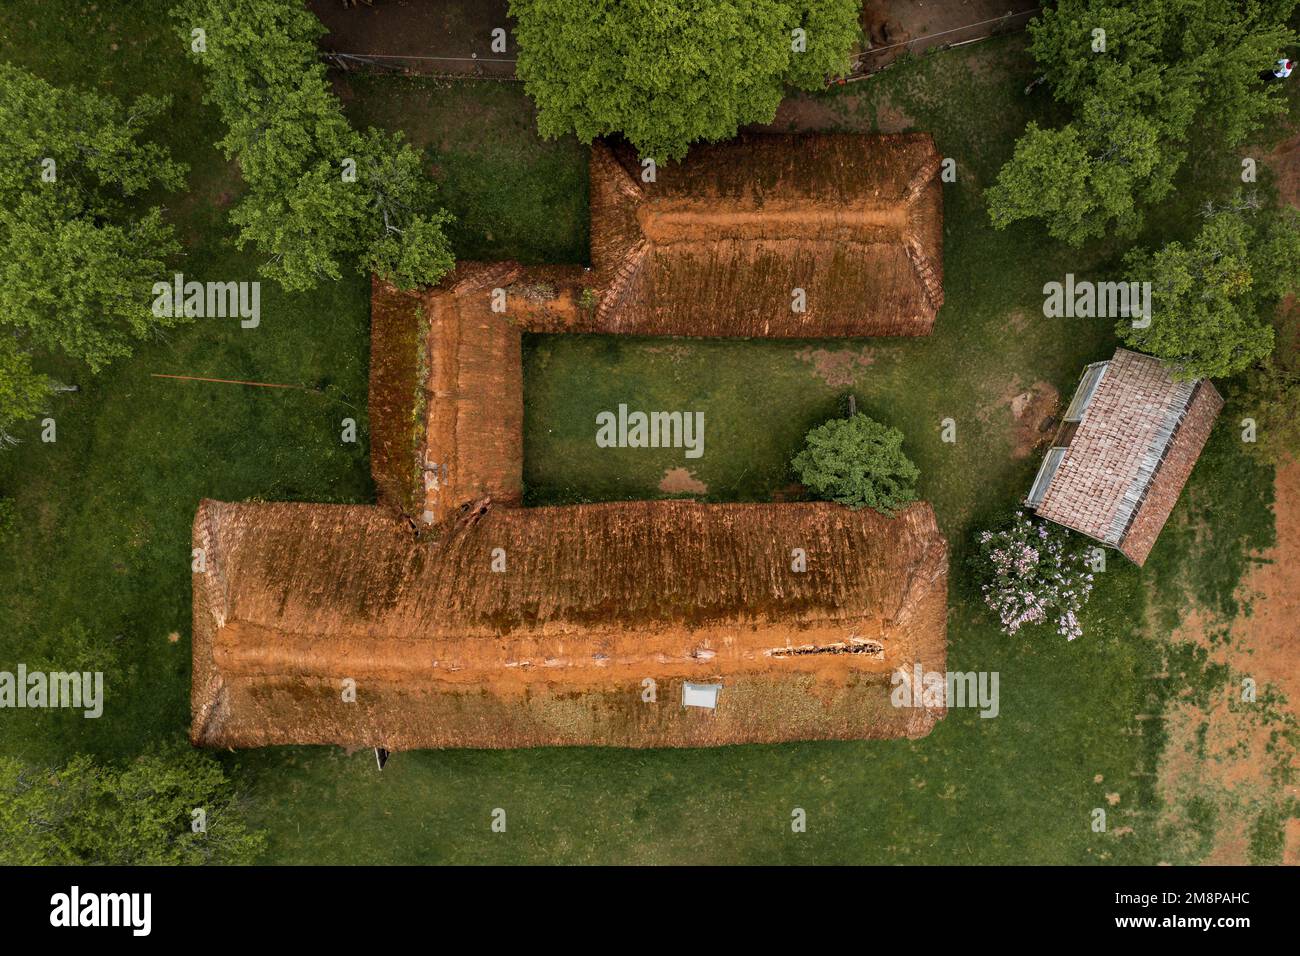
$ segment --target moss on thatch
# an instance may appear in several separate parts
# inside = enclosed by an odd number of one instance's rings
[[[195,575],[194,740],[209,746],[252,746],[296,742],[413,748],[597,744],[647,746],[917,734],[927,730],[939,712],[892,709],[888,702],[890,673],[919,660],[929,669],[944,669],[947,550],[928,504],[913,505],[893,519],[827,504],[713,505],[668,500],[525,509],[484,507],[444,525],[436,542],[421,538],[382,509],[359,506],[206,503],[195,518],[195,544],[207,554],[207,572]],[[681,706],[680,683],[687,680],[723,683],[723,704],[706,720]],[[343,701],[343,680],[356,681],[357,703]],[[806,571],[791,566],[795,547],[806,554]],[[643,700],[646,679],[656,682],[656,702]]]
[[[639,182],[635,160],[598,144],[592,151],[592,267],[462,263],[433,290],[405,294],[377,281],[372,294],[371,465],[383,507],[203,502],[193,530],[208,566],[194,577],[193,740],[208,747],[320,742],[389,748],[563,745],[666,746],[924,734],[943,711],[891,707],[890,674],[897,667],[945,668],[947,546],[926,503],[911,505],[893,519],[828,504],[709,505],[669,500],[520,510],[523,465],[521,331],[625,332],[652,335],[813,336],[926,334],[942,301],[941,206],[937,156],[927,136],[753,137],[693,151],[683,166],[662,168],[654,185]],[[717,712],[682,707],[682,684],[689,680],[724,684]],[[795,285],[807,294],[807,313],[789,309]],[[355,682],[355,701],[343,699],[347,681]]]

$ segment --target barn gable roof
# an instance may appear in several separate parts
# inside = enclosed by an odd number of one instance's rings
[[[1071,410],[1077,409],[1078,423],[1067,422],[1058,443],[1048,454],[1059,459],[1050,475],[1041,473],[1033,494],[1038,515],[1117,548],[1138,565],[1144,563],[1204,445],[1223,402],[1210,381],[1178,382],[1158,359],[1121,348],[1108,363],[1098,363],[1086,370]]]

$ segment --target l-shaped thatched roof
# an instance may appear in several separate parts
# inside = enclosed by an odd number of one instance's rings
[[[325,743],[393,748],[582,745],[663,746],[924,734],[943,711],[891,707],[890,672],[916,664],[942,672],[946,661],[946,545],[928,504],[916,503],[894,518],[824,503],[710,505],[671,500],[522,509],[522,330],[787,337],[927,334],[941,301],[941,211],[937,156],[927,136],[865,136],[764,137],[692,151],[684,166],[661,168],[655,186],[642,188],[627,157],[597,145],[592,154],[593,268],[462,262],[437,288],[406,294],[376,280],[372,290],[371,463],[382,507],[203,502],[193,536],[208,563],[194,578],[193,740],[207,746]],[[723,684],[716,711],[682,706],[686,681]],[[803,284],[808,312],[790,311],[790,288]],[[806,552],[807,571],[791,569],[794,548]],[[356,703],[342,700],[345,679],[356,682]],[[656,701],[644,701],[647,679],[656,683]]]
[[[918,661],[939,671],[944,667],[947,549],[928,504],[913,504],[893,519],[824,503],[751,505],[656,501],[521,509],[486,506],[446,525],[436,543],[422,538],[384,509],[362,506],[205,503],[194,521],[194,546],[206,552],[206,571],[194,574],[194,740],[206,746],[330,743],[403,749],[437,747],[515,747],[565,744],[663,746],[924,734],[943,712],[890,706],[890,673]],[[722,703],[710,713],[680,706],[683,681],[723,683]],[[806,571],[791,569],[793,548],[805,550]],[[343,680],[355,680],[356,702],[343,701]],[[645,701],[646,679],[654,680],[656,701]]]
[[[928,133],[867,136],[852,134],[748,135],[724,144],[696,146],[682,164],[660,167],[653,183],[642,182],[640,165],[630,151],[596,142],[590,159],[592,267],[463,262],[435,288],[407,294],[376,281],[372,296],[371,434],[373,471],[382,499],[429,525],[443,521],[465,502],[488,496],[500,503],[518,503],[522,488],[522,372],[520,332],[579,332],[682,336],[824,337],[929,334],[942,299],[942,187],[937,176],[940,160]],[[792,288],[805,291],[807,312],[792,311]]]

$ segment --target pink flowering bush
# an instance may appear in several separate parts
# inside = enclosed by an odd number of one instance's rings
[[[998,530],[980,532],[976,538],[979,549],[974,563],[981,578],[981,589],[985,604],[998,615],[1004,634],[1015,635],[1023,626],[1054,622],[1058,633],[1071,640],[1083,635],[1077,616],[1090,597],[1094,576],[1086,561],[1086,552],[1074,544],[1072,536],[1064,530],[1027,516],[1024,511],[1017,511],[1008,525]]]

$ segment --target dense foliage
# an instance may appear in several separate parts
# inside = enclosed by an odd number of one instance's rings
[[[247,829],[237,808],[238,799],[218,762],[207,754],[185,748],[172,752],[147,754],[122,766],[99,763],[86,755],[73,757],[65,766],[52,769],[33,767],[11,758],[0,758],[0,863],[7,865],[152,865],[237,864],[253,862],[265,847],[265,837]]]
[[[869,507],[888,515],[906,503],[916,500],[915,484],[920,472],[902,450],[903,436],[899,430],[882,424],[863,414],[856,414],[847,418],[830,420],[810,430],[805,439],[805,447],[793,459],[792,468],[801,483],[817,496],[854,508]]]
[[[265,256],[262,273],[291,291],[310,288],[322,280],[338,280],[347,261],[407,288],[435,282],[453,266],[452,252],[443,231],[449,216],[437,206],[434,185],[423,172],[421,156],[398,134],[352,130],[331,90],[315,44],[325,28],[302,4],[284,0],[182,0],[173,15],[193,58],[206,68],[206,101],[216,105],[228,130],[218,145],[229,156],[236,156],[248,191],[230,217],[240,230],[239,246],[251,244]]]
[[[151,286],[179,248],[158,207],[140,211],[131,202],[155,186],[177,190],[183,183],[184,167],[171,160],[166,150],[141,138],[144,131],[167,107],[166,99],[142,95],[127,107],[112,97],[88,91],[57,88],[19,68],[0,63],[0,444],[12,441],[6,429],[47,409],[57,384],[33,365],[34,353],[59,353],[86,363],[94,372],[131,352],[133,344],[184,318],[158,318],[151,313]]]
[[[986,198],[994,225],[1000,228],[1020,219],[1043,218],[1052,237],[1075,245],[1111,232],[1133,235],[1142,223],[1142,207],[1166,198],[1187,155],[1187,143],[1193,128],[1213,133],[1221,148],[1231,149],[1287,108],[1276,86],[1268,88],[1261,76],[1297,37],[1286,25],[1296,0],[1061,0],[1030,24],[1031,48],[1056,99],[1070,108],[1072,119],[1057,129],[1029,123]]]
[[[1221,210],[1211,209],[1202,229],[1190,243],[1170,242],[1154,252],[1136,248],[1125,259],[1129,279],[1151,282],[1152,315],[1144,328],[1127,319],[1118,323],[1117,332],[1126,344],[1164,359],[1178,378],[1230,376],[1258,364],[1271,353],[1274,335],[1269,316],[1279,298],[1300,288],[1300,218],[1294,213],[1253,212],[1239,201]]]
[[[847,72],[851,47],[859,36],[857,0],[511,0],[510,9],[517,22],[518,72],[538,107],[538,127],[548,139],[573,132],[587,144],[599,136],[622,134],[645,156],[661,160],[682,158],[691,142],[730,139],[743,124],[771,122],[788,84],[805,89],[821,88],[829,76]]]
[[[1287,308],[1281,310],[1276,323],[1273,352],[1249,371],[1232,391],[1233,409],[1254,422],[1254,442],[1247,442],[1245,447],[1263,462],[1280,463],[1293,460],[1300,454],[1300,308],[1293,300]]]

